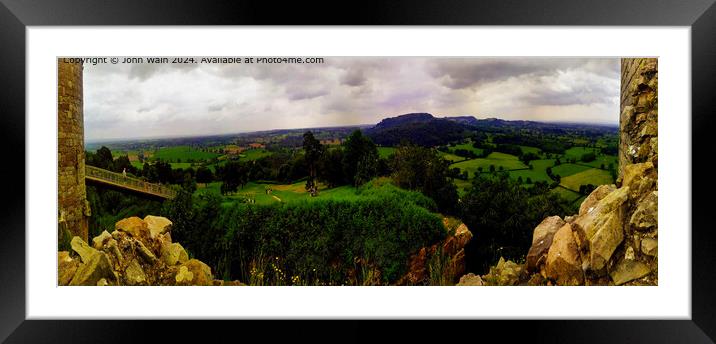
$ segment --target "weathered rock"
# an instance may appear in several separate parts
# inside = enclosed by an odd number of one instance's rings
[[[630,164],[624,167],[624,173],[622,177],[622,187],[629,187],[629,199],[636,201],[641,199],[643,195],[656,189],[656,171],[653,164],[649,161],[644,163]]]
[[[141,218],[137,217],[131,217],[118,221],[115,225],[115,230],[122,231],[129,234],[136,239],[141,240],[145,240],[150,237],[150,234],[146,224]]]
[[[213,280],[212,285],[215,286],[245,286],[247,285],[237,280],[231,281],[217,280]]]
[[[647,238],[645,238],[641,240],[641,252],[646,255],[656,257],[658,254],[658,243],[657,239]]]
[[[99,286],[105,286],[109,285],[109,283],[105,278],[101,278],[97,283],[96,285]]]
[[[617,188],[613,185],[600,185],[593,191],[587,196],[580,206],[579,215],[583,215],[593,209],[600,200],[601,200]]]
[[[453,219],[447,218],[443,218],[443,223],[448,235],[446,239],[439,243],[427,247],[423,247],[415,253],[411,255],[408,261],[408,271],[402,277],[397,280],[396,285],[415,285],[430,284],[451,285],[455,283],[455,280],[465,272],[465,253],[464,248],[471,239],[472,234],[464,223],[458,222]],[[437,268],[441,271],[430,271]],[[439,280],[434,280],[439,277]]]
[[[588,262],[585,267],[596,272],[602,272],[606,264],[611,257],[614,251],[623,240],[624,236],[623,229],[625,213],[625,203],[628,199],[629,187],[622,187],[610,193],[597,203],[593,210],[581,215],[575,220],[576,230],[580,232],[577,236],[585,239],[588,243],[588,247],[582,248],[589,252],[589,257]]]
[[[648,231],[658,226],[658,199],[657,190],[650,193],[639,202],[637,208],[632,215],[629,223],[633,229],[640,231]]]
[[[520,282],[520,277],[523,271],[523,266],[520,265],[512,261],[505,261],[503,257],[501,257],[496,266],[492,267],[487,275],[482,276],[483,281],[486,285],[503,286],[511,286],[516,285]]]
[[[484,283],[480,276],[476,275],[472,273],[468,273],[468,274],[461,277],[457,286],[482,286],[485,284]]]
[[[143,220],[145,223],[150,233],[150,238],[157,238],[158,235],[166,233],[171,230],[172,222],[168,219],[164,217],[155,216],[151,215],[147,215]]]
[[[71,239],[71,247],[80,257],[83,263],[84,262],[88,261],[91,256],[95,254],[96,250],[91,247],[79,237],[76,236]]]
[[[180,266],[179,271],[175,277],[175,279],[178,285],[191,285],[194,279],[194,275],[193,272],[189,271],[188,267],[186,266]]]
[[[614,270],[610,272],[610,276],[612,280],[615,285],[620,285],[639,278],[643,277],[647,275],[651,272],[650,268],[645,264],[636,260],[632,260],[624,259],[617,264]]]
[[[582,269],[582,264],[578,249],[577,244],[572,233],[572,225],[567,223],[558,230],[554,235],[553,241],[547,256],[545,267],[547,277],[553,280],[559,285],[580,285],[584,283],[584,277]]]
[[[127,267],[124,273],[124,279],[126,284],[131,286],[138,285],[143,285],[147,280],[146,276],[142,267],[136,259],[132,259],[132,260]]]
[[[209,286],[213,284],[213,278],[210,267],[200,261],[195,259],[191,259],[181,265],[175,278],[177,285],[190,285]]]
[[[147,248],[141,241],[136,241],[136,244],[137,252],[147,263],[152,264],[157,260],[156,256],[154,255],[152,251]]]
[[[58,254],[58,285],[64,286],[69,284],[72,278],[76,272],[80,264],[79,260],[71,258],[68,251],[59,251]]]
[[[106,241],[112,238],[111,234],[106,231],[103,231],[100,235],[92,239],[92,247],[96,249],[101,249]]]
[[[533,272],[539,271],[541,265],[543,264],[550,246],[552,245],[553,235],[566,223],[558,216],[552,216],[544,219],[535,229],[533,233],[532,244],[527,254],[526,261],[526,271]]]
[[[105,251],[113,256],[116,262],[120,262],[124,260],[124,258],[118,246],[118,244],[116,240],[112,238],[112,239],[108,240],[105,250]]]
[[[98,281],[103,278],[113,281],[116,280],[116,276],[113,270],[108,257],[104,252],[92,249],[87,245],[92,251],[85,252],[86,258],[82,257],[82,263],[78,268],[69,284],[70,285],[88,285],[92,286],[97,285]]]
[[[171,244],[163,246],[161,252],[161,260],[166,264],[170,266],[186,262],[189,258],[187,253],[183,247],[178,243],[171,243]]]

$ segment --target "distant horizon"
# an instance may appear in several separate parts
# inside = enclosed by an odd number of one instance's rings
[[[298,130],[325,129],[349,127],[358,127],[375,126],[379,121],[375,123],[351,124],[332,126],[304,127],[286,128],[275,128],[237,132],[215,133],[196,134],[186,135],[156,136],[136,137],[122,137],[95,139],[84,138],[86,143],[105,143],[120,142],[142,140],[153,140],[172,139],[193,138],[219,136],[226,136],[285,130]],[[481,117],[477,117],[473,115],[455,115],[451,116],[437,115],[427,112],[421,112],[431,114],[434,118],[446,118],[473,117],[478,120],[495,119],[507,121],[521,121],[554,124],[578,124],[619,128],[619,123],[597,123],[587,122],[565,121],[558,120],[556,121],[541,121],[526,119],[506,119],[493,116]],[[399,116],[410,114],[406,113],[382,118],[393,118]]]
[[[321,63],[244,64],[234,63],[130,63],[85,65],[83,75],[85,133],[88,140],[163,137],[182,137],[262,131],[285,127],[302,128],[346,126],[377,122],[382,118],[404,113],[429,112],[439,117],[443,114],[499,114],[500,119],[548,122],[562,122],[616,124],[619,118],[620,58],[527,57],[324,57]]]

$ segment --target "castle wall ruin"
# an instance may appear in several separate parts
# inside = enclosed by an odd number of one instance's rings
[[[72,236],[78,236],[87,242],[88,236],[88,227],[89,205],[86,199],[83,115],[83,67],[81,63],[75,63],[58,59],[58,188],[58,221],[60,229],[66,228]]]

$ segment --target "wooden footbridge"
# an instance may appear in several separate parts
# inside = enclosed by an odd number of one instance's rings
[[[173,199],[177,193],[173,188],[163,185],[151,183],[134,178],[125,176],[124,174],[114,172],[88,165],[85,165],[85,178],[86,180],[140,193],[158,197],[165,199]]]

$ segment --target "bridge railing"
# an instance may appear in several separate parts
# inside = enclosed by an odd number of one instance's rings
[[[89,177],[102,180],[114,184],[136,190],[169,198],[174,198],[176,195],[176,190],[170,187],[157,184],[151,183],[134,178],[128,177],[120,173],[114,172],[88,165],[85,165],[85,171],[86,177]]]

